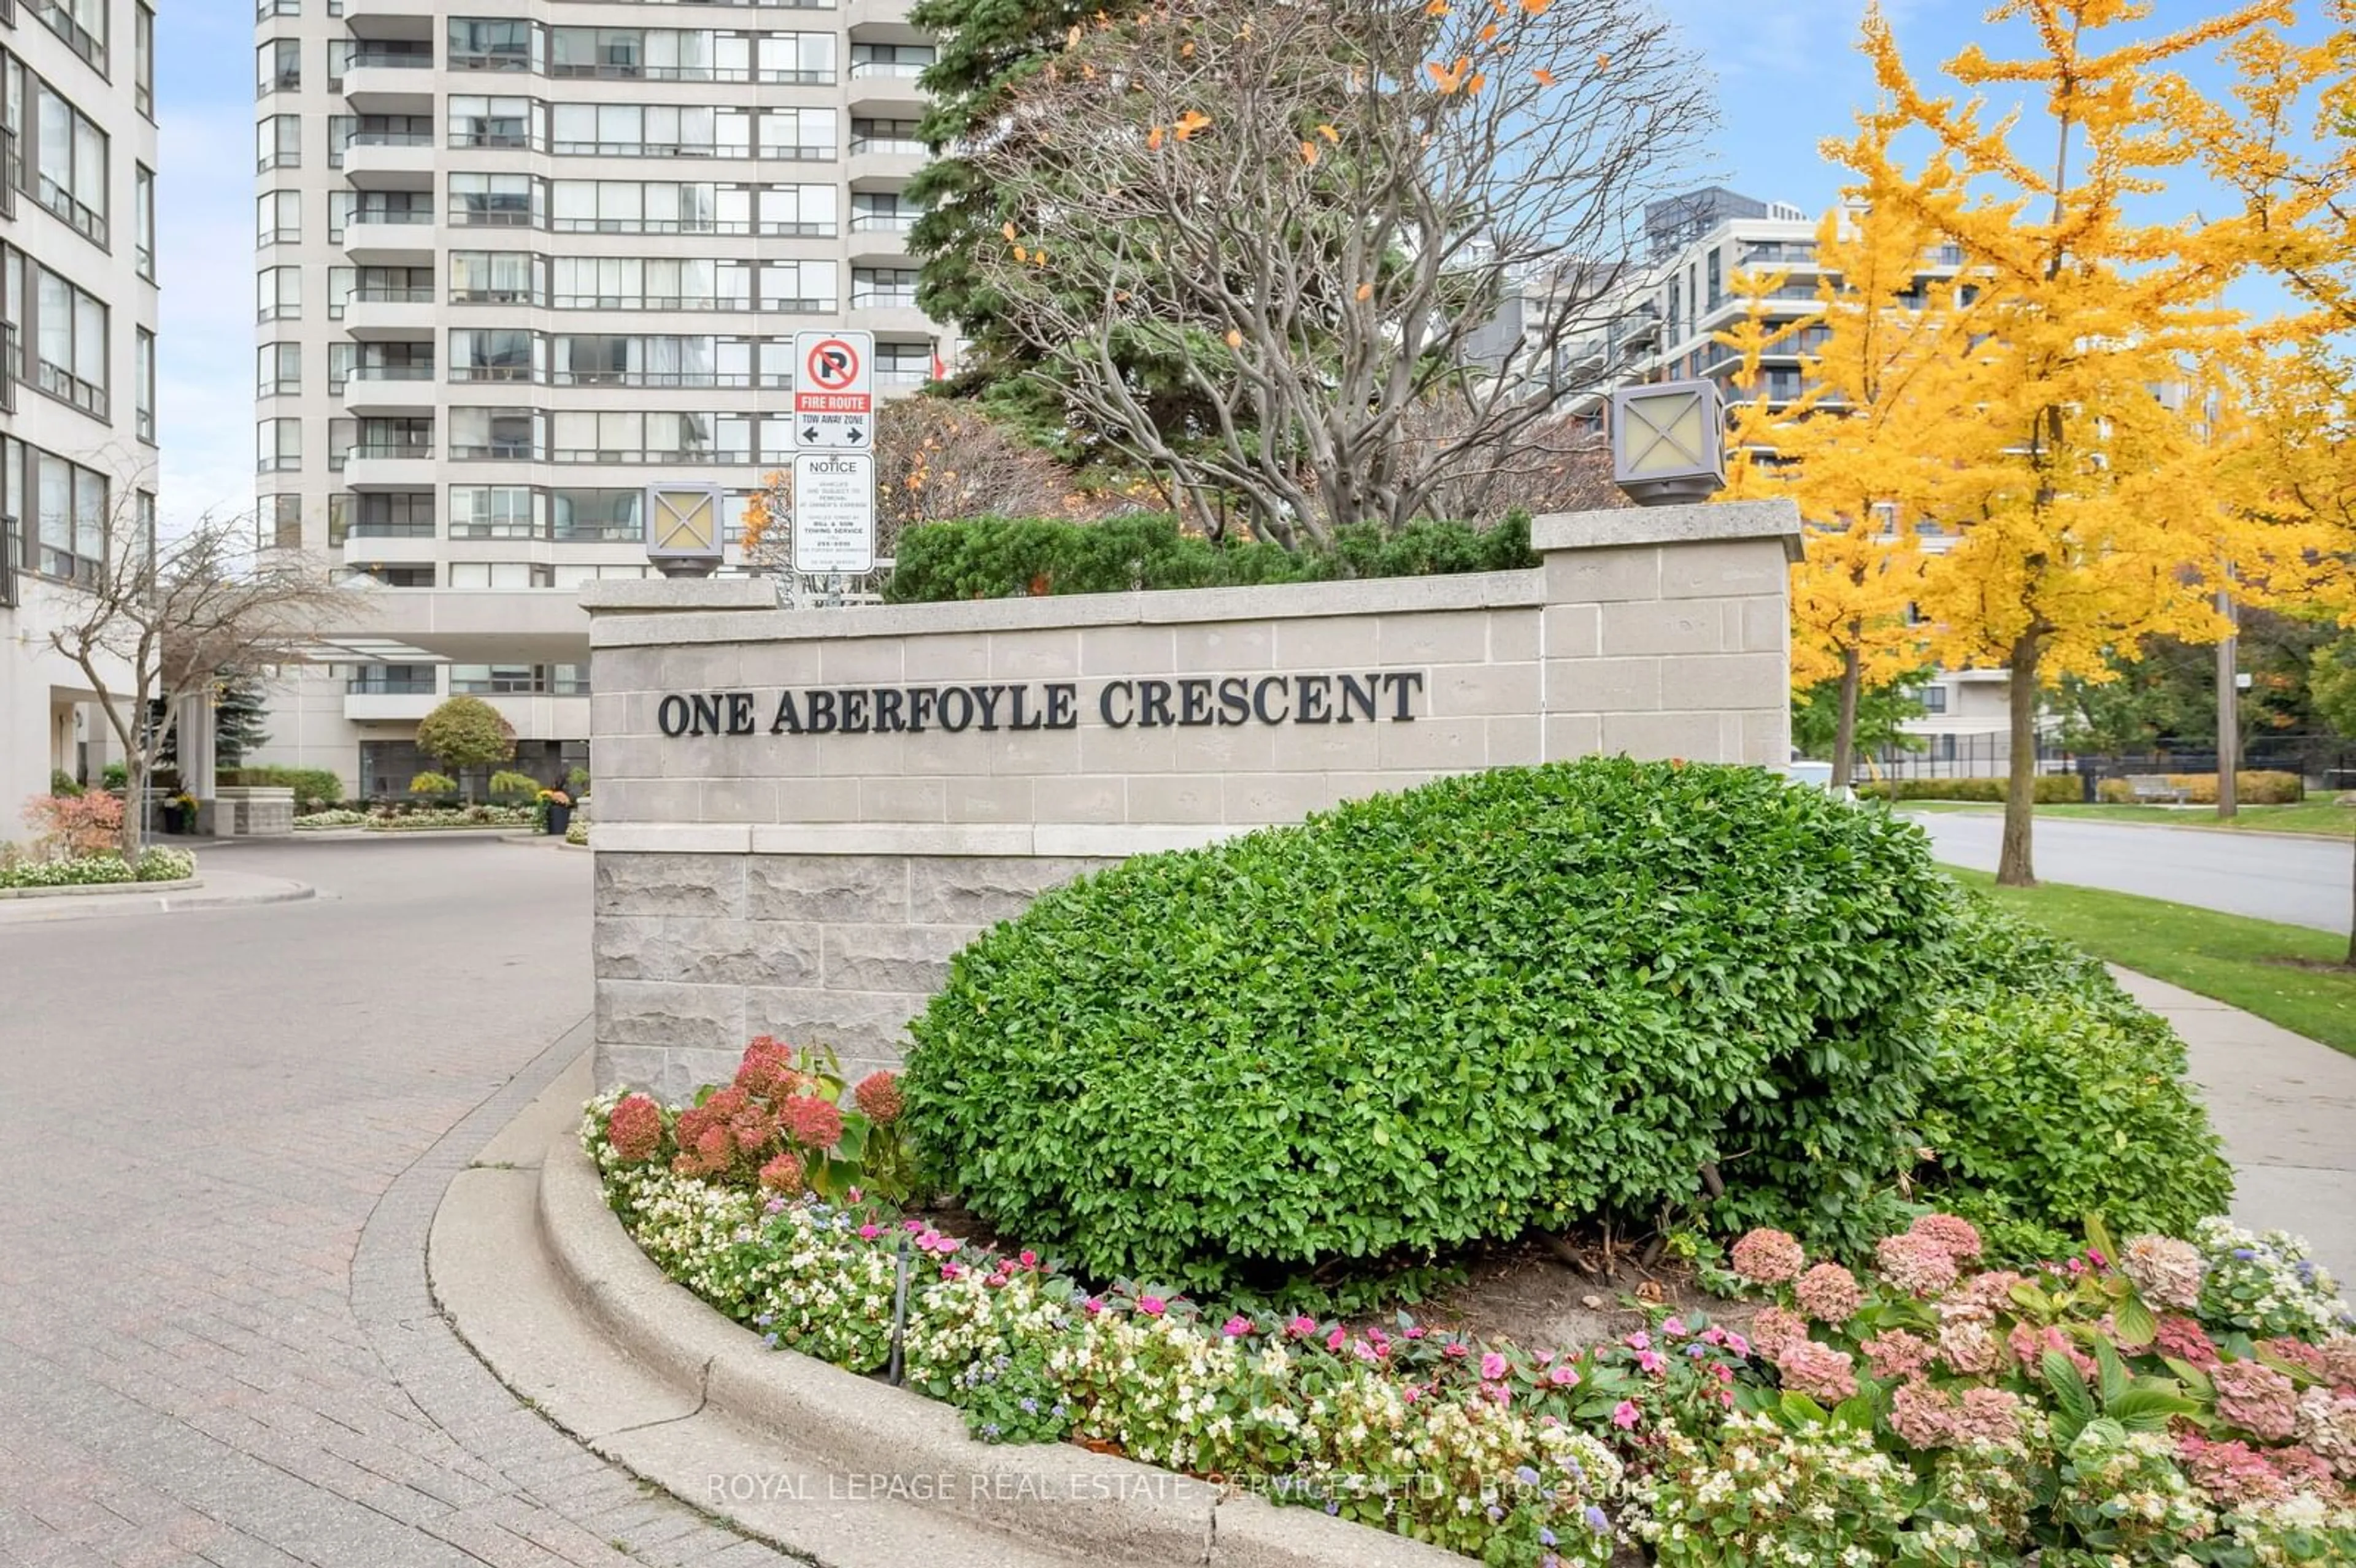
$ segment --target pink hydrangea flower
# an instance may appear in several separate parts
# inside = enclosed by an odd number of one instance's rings
[[[2000,1359],[2000,1348],[1991,1329],[1983,1322],[1974,1319],[1961,1319],[1942,1323],[1938,1340],[1938,1356],[1954,1371],[1967,1375],[1983,1375],[1996,1371]]]
[[[2295,1429],[2297,1439],[2336,1475],[2356,1483],[2356,1397],[2322,1387],[2312,1387],[2301,1393],[2295,1413]]]
[[[1781,1307],[1770,1307],[1758,1313],[1753,1320],[1749,1339],[1759,1353],[1772,1359],[1784,1343],[1796,1339],[1805,1339],[1808,1336],[1807,1323],[1796,1314]],[[1733,1336],[1730,1336],[1729,1349],[1733,1349]]]
[[[2158,1317],[2155,1344],[2160,1354],[2179,1360],[2205,1371],[2218,1365],[2222,1359],[2218,1349],[2201,1325],[2191,1317],[2175,1314],[2165,1314]]]
[[[1787,1282],[1798,1275],[1805,1261],[1804,1251],[1795,1238],[1779,1230],[1762,1228],[1750,1231],[1733,1244],[1730,1259],[1735,1274],[1756,1285],[1773,1285]]]
[[[2130,1239],[2122,1250],[2121,1267],[2149,1306],[2155,1308],[2173,1308],[2189,1312],[2198,1308],[2206,1265],[2200,1250],[2188,1242],[2155,1235],[2139,1235]]]
[[[2037,1375],[2044,1352],[2049,1349],[2060,1351],[2083,1377],[2092,1379],[2099,1371],[2093,1358],[2079,1349],[2067,1333],[2056,1327],[2047,1327],[2041,1330],[2028,1323],[2016,1324],[2008,1338],[2007,1344],[2016,1360],[2033,1377]]]
[[[1786,1388],[1829,1404],[1844,1401],[1858,1392],[1850,1354],[1804,1338],[1785,1342],[1772,1358]]]
[[[1862,1306],[1863,1290],[1849,1270],[1837,1264],[1827,1262],[1814,1265],[1799,1277],[1794,1291],[1800,1307],[1809,1317],[1836,1327],[1847,1322]]]
[[[633,1093],[619,1101],[608,1114],[605,1136],[622,1161],[627,1164],[641,1164],[652,1159],[659,1151],[662,1132],[660,1109],[651,1098],[642,1093]]]
[[[2278,1442],[2291,1438],[2297,1426],[2297,1390],[2291,1379],[2255,1360],[2224,1361],[2209,1372],[2215,1390],[2218,1416],[2263,1439]]]
[[[2179,1439],[2179,1456],[2187,1476],[2219,1506],[2230,1508],[2250,1503],[2281,1501],[2290,1495],[2291,1488],[2266,1455],[2240,1440],[2215,1442],[2188,1435]]]
[[[1939,1296],[1956,1283],[1960,1273],[1954,1256],[1939,1242],[1912,1232],[1882,1239],[1876,1246],[1876,1258],[1880,1273],[1895,1288],[1918,1296]]]
[[[1885,1381],[1910,1378],[1928,1365],[1933,1358],[1935,1347],[1923,1338],[1905,1329],[1890,1329],[1862,1341],[1859,1346],[1875,1377]]]
[[[1932,1213],[1920,1216],[1910,1227],[1908,1234],[1922,1238],[1939,1247],[1960,1264],[1976,1259],[1982,1253],[1982,1240],[1976,1228],[1967,1221],[1951,1214]]]

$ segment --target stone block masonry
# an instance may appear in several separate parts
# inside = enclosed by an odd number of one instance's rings
[[[765,583],[736,579],[591,584],[596,812],[596,1077],[678,1095],[728,1075],[751,1034],[833,1045],[854,1074],[900,1060],[905,1031],[965,942],[1052,887],[1135,853],[1191,847],[1441,775],[1603,752],[1780,765],[1788,756],[1786,564],[1799,554],[1800,522],[1787,502],[1574,513],[1537,521],[1535,570],[1450,577],[798,612],[777,611]]]

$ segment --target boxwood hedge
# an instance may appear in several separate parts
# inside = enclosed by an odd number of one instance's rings
[[[1324,1264],[1420,1258],[1473,1240],[1703,1200],[1706,1169],[1727,1189],[1716,1216],[1730,1225],[1771,1219],[1837,1245],[1862,1245],[1906,1164],[1931,1047],[1922,1004],[1944,961],[1954,905],[1916,827],[1755,769],[1593,759],[1440,781],[1194,851],[1141,857],[1055,891],[959,954],[945,990],[913,1026],[906,1112],[940,1179],[1005,1233],[1061,1251],[1086,1273],[1206,1288],[1263,1288]]]

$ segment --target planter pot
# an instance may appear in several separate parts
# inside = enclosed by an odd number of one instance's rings
[[[573,814],[573,806],[550,802],[546,809],[545,832],[550,835],[562,837],[568,830]]]
[[[186,814],[180,807],[166,806],[160,809],[160,816],[163,831],[167,835],[183,835],[187,830],[185,819]]]

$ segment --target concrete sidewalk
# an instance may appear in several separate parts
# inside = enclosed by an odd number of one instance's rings
[[[2187,1043],[2190,1077],[2201,1088],[2212,1123],[2223,1139],[2237,1177],[2232,1218],[2250,1229],[2282,1229],[2308,1239],[2316,1256],[2348,1288],[2356,1287],[2356,1059],[2245,1012],[2149,976],[2114,967],[2112,972],[2137,1000],[2165,1017]]]
[[[0,901],[0,924],[29,924],[115,916],[145,915],[294,901],[316,897],[316,889],[310,884],[284,878],[215,869],[209,862],[199,865],[198,886],[147,894],[116,891],[83,895],[65,894],[37,899]]]

